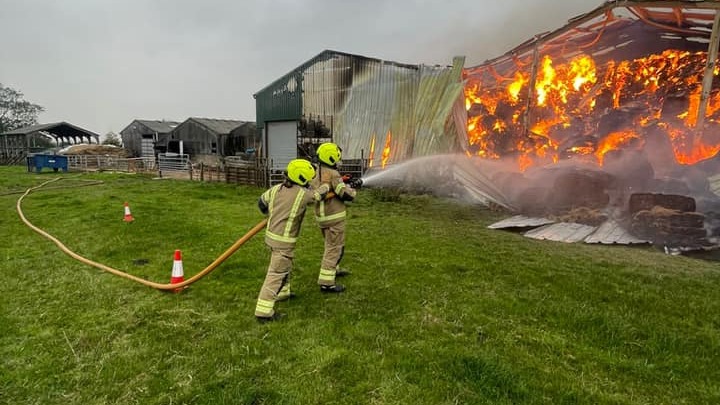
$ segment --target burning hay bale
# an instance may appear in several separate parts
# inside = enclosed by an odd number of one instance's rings
[[[599,226],[608,220],[608,215],[599,209],[592,209],[585,207],[580,207],[571,210],[565,214],[552,217],[551,218],[561,222],[576,223],[592,226]]]
[[[554,168],[543,170],[538,170],[527,176],[516,173],[498,173],[493,179],[500,182],[499,186],[504,193],[511,197],[512,204],[518,208],[520,212],[529,215],[562,215],[576,208],[599,209],[606,207],[610,200],[609,190],[613,187],[615,180],[614,176],[599,170],[588,170],[580,168]]]
[[[697,213],[685,213],[674,210],[670,210],[660,207],[656,207],[651,210],[638,212],[633,218],[631,227],[632,231],[636,236],[650,240],[656,245],[675,247],[685,247],[696,248],[708,244],[706,238],[707,233],[703,226],[704,219],[704,215]]]
[[[584,207],[590,209],[597,209],[606,207],[610,200],[609,195],[607,192],[615,178],[608,174],[600,171],[590,171],[578,170],[565,172],[558,175],[554,182],[547,202],[550,209],[556,212],[562,211],[571,210],[577,207]]]
[[[695,211],[695,202],[692,198],[676,195],[650,194],[637,194],[630,197],[630,210],[632,214],[631,229],[634,235],[650,240],[656,245],[675,247],[686,247],[695,248],[708,245],[707,232],[704,226],[706,216]]]
[[[696,212],[696,204],[693,198],[681,195],[645,193],[637,193],[630,196],[629,205],[629,211],[632,216],[640,211],[647,211],[651,210],[655,207],[660,207],[669,210],[673,210],[683,212]]]

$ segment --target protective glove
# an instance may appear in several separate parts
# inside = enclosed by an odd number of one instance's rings
[[[258,207],[262,214],[267,215],[269,211],[269,209],[268,205],[264,202],[262,198],[258,199]]]
[[[324,199],[329,192],[330,190],[329,184],[323,183],[315,189],[315,197],[316,201],[319,201]]]

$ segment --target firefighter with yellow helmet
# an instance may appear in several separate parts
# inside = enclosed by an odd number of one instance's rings
[[[333,143],[323,143],[316,149],[316,156],[319,164],[317,177],[311,183],[315,189],[326,185],[334,193],[334,197],[315,201],[315,216],[324,238],[324,251],[318,281],[322,292],[342,292],[346,288],[342,285],[336,283],[336,278],[349,274],[348,271],[340,269],[339,264],[344,254],[345,236],[346,202],[353,201],[356,196],[355,188],[359,188],[363,181],[359,179],[347,182],[337,170],[337,165],[342,157],[342,149]]]
[[[258,297],[255,312],[257,319],[262,322],[274,320],[279,317],[274,308],[276,302],[292,296],[289,281],[294,255],[294,250],[308,204],[317,201],[321,201],[329,191],[329,187],[321,185],[313,189],[308,187],[311,181],[316,175],[315,167],[308,161],[300,158],[290,161],[285,172],[285,179],[283,183],[273,186],[262,194],[258,201],[258,207],[262,213],[268,215],[265,237],[265,242],[272,252],[266,276]]]

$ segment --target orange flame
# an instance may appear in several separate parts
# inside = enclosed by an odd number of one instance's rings
[[[631,140],[640,138],[637,134],[631,130],[624,130],[611,133],[604,138],[598,145],[594,155],[598,158],[598,162],[602,167],[604,159],[604,155],[609,151],[619,149],[620,146],[628,144]]]
[[[389,129],[386,136],[386,141],[383,150],[381,158],[381,167],[384,169],[390,156],[390,151],[391,153],[390,147],[392,135]]]
[[[647,131],[665,130],[678,163],[691,164],[715,155],[720,149],[720,144],[709,144],[694,136],[700,110],[703,74],[707,59],[707,52],[667,51],[632,60],[611,61],[599,66],[591,56],[581,54],[564,63],[558,63],[549,55],[543,55],[537,70],[532,93],[528,92],[531,79],[527,64],[523,65],[508,78],[493,71],[490,75],[478,69],[468,76],[468,84],[465,89],[466,108],[469,113],[467,125],[469,149],[473,154],[488,158],[515,155],[521,171],[535,163],[558,162],[560,145],[568,145],[562,154],[577,155],[594,155],[601,166],[608,151],[642,143]],[[712,89],[707,100],[704,131],[720,132],[720,90]],[[573,139],[594,139],[572,146]],[[720,76],[720,68],[716,67],[713,73]],[[627,129],[616,130],[618,124]],[[609,116],[610,124],[602,120]],[[633,131],[627,126],[634,123]],[[531,103],[526,101],[531,93]]]

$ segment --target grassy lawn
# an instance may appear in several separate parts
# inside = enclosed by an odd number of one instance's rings
[[[716,404],[720,403],[720,269],[718,263],[665,255],[655,249],[554,243],[485,228],[506,215],[433,198],[361,190],[360,199],[350,207],[345,264],[354,273],[343,280],[349,290],[339,295],[321,295],[316,284],[323,242],[311,215],[307,215],[296,253],[293,287],[298,296],[276,307],[289,316],[274,324],[258,324],[252,314],[269,258],[261,233],[249,241],[215,271],[179,294],[158,291],[78,262],[23,224],[15,209],[17,199],[29,187],[59,176],[63,179],[27,196],[22,205],[27,218],[85,257],[153,281],[169,283],[174,249],[181,249],[186,278],[202,270],[263,218],[255,207],[261,189],[220,184],[153,179],[139,175],[27,173],[24,167],[0,167],[1,241],[0,254],[0,404]],[[135,222],[123,223],[123,202],[129,202]],[[87,185],[88,180],[101,180],[103,184]]]

